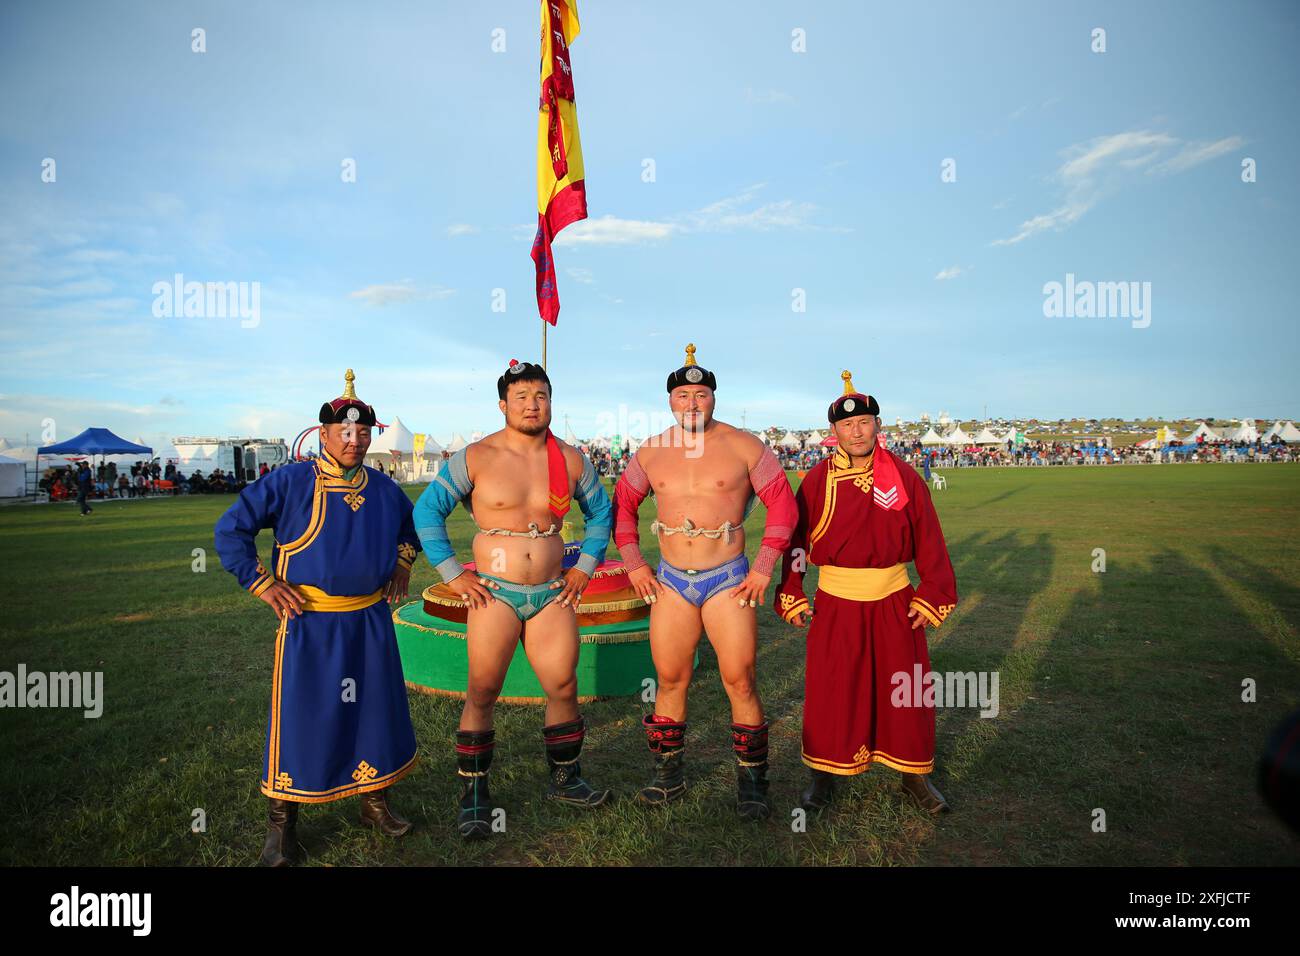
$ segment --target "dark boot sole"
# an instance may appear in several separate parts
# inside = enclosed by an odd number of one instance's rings
[[[584,798],[571,798],[561,794],[553,793],[547,793],[547,799],[560,804],[581,809],[593,809],[606,803],[610,795],[609,789],[601,791],[594,791],[590,797]]]
[[[678,788],[664,789],[660,788],[652,789],[647,788],[638,792],[636,800],[640,804],[650,806],[661,806],[675,801],[685,795],[687,787],[683,784]]]
[[[361,818],[360,822],[364,826],[374,829],[383,835],[394,839],[403,837],[407,835],[413,830],[414,826],[412,823],[408,822],[394,829],[386,828],[377,822],[366,818]]]
[[[491,836],[491,825],[484,821],[468,821],[470,822],[458,823],[458,830],[459,834],[463,839],[470,840],[484,840]]]

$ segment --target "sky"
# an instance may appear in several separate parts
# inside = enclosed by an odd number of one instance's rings
[[[1296,380],[1297,177],[1300,4],[1281,2],[1010,3],[716,2],[688,5],[583,0],[572,57],[590,217],[561,233],[554,249],[562,310],[547,342],[557,430],[588,436],[667,422],[665,381],[690,341],[718,379],[717,418],[750,427],[819,427],[847,367],[857,388],[877,396],[885,421],[934,417],[1300,417]],[[15,444],[67,438],[92,425],[132,438],[208,434],[293,438],[355,370],[357,393],[380,413],[440,439],[500,427],[494,383],[510,359],[538,360],[542,343],[529,252],[535,225],[539,5],[531,0],[401,3],[130,2],[0,5],[0,434]],[[154,287],[184,281],[240,283],[259,294],[256,320],[168,311]],[[1143,315],[1047,315],[1052,283],[1132,283]]]

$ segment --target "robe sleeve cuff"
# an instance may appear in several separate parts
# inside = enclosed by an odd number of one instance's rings
[[[438,563],[434,568],[442,578],[444,582],[449,582],[465,571],[465,568],[452,556]]]
[[[751,566],[752,571],[769,578],[773,575],[777,561],[781,558],[782,552],[768,545],[761,545]]]
[[[255,597],[259,597],[274,583],[275,579],[269,572],[263,572],[248,588],[249,592]]]
[[[648,563],[643,556],[638,545],[634,543],[630,543],[619,546],[620,555],[624,563],[625,569],[628,573],[644,566]]]
[[[596,555],[583,553],[579,557],[574,566],[576,569],[581,571],[589,577],[593,575],[598,565]]]
[[[806,597],[801,595],[798,596],[780,592],[777,596],[777,612],[784,621],[791,622],[794,616],[800,612],[810,610],[810,605]]]
[[[940,626],[946,613],[941,617],[937,610],[927,602],[920,598],[914,597],[910,603],[910,608],[917,611],[928,621],[931,626],[936,627]]]
[[[398,544],[397,551],[397,565],[402,568],[409,571],[413,566],[416,556],[418,552],[413,545],[406,543]]]

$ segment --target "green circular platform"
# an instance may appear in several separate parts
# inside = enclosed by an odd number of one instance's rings
[[[393,618],[407,684],[412,690],[463,698],[466,692],[468,671],[465,624],[428,615],[421,600],[398,607]],[[638,694],[647,686],[642,682],[656,677],[650,650],[648,619],[581,627],[577,673],[579,701]],[[517,647],[498,700],[504,703],[540,703],[546,700],[520,643]]]

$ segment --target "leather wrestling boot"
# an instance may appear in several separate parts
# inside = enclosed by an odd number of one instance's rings
[[[664,805],[682,796],[686,790],[683,767],[685,722],[668,721],[647,714],[643,719],[643,728],[646,734],[648,746],[654,756],[654,778],[648,786],[640,790],[637,797],[638,802],[649,805]]]
[[[920,808],[931,814],[936,814],[950,810],[950,806],[944,797],[930,781],[928,775],[903,773],[900,782],[903,790],[911,796]]]
[[[300,856],[296,832],[296,826],[299,808],[296,802],[270,798],[270,805],[268,817],[268,832],[258,865],[269,867],[288,867]]]
[[[412,830],[413,824],[392,812],[388,805],[386,798],[386,788],[360,794],[361,808],[360,818],[362,824],[376,829],[385,836],[396,838],[404,836]]]
[[[611,792],[607,789],[593,789],[581,776],[580,756],[585,736],[585,720],[580,714],[575,720],[543,727],[543,736],[551,780],[546,796],[550,800],[585,809],[595,808],[605,803]]]
[[[757,725],[746,725],[734,723],[731,726],[733,746],[737,761],[737,812],[742,818],[750,820],[761,820],[770,816],[771,808],[768,798],[768,723],[764,721]]]
[[[808,787],[802,792],[800,805],[806,812],[815,813],[822,811],[832,802],[834,787],[834,775],[826,771],[812,770],[811,781]]]
[[[456,736],[456,749],[458,772],[462,785],[457,822],[458,831],[464,839],[484,839],[491,835],[494,807],[488,785],[488,772],[491,766],[495,740],[494,730],[480,731],[468,731],[458,730]]]

